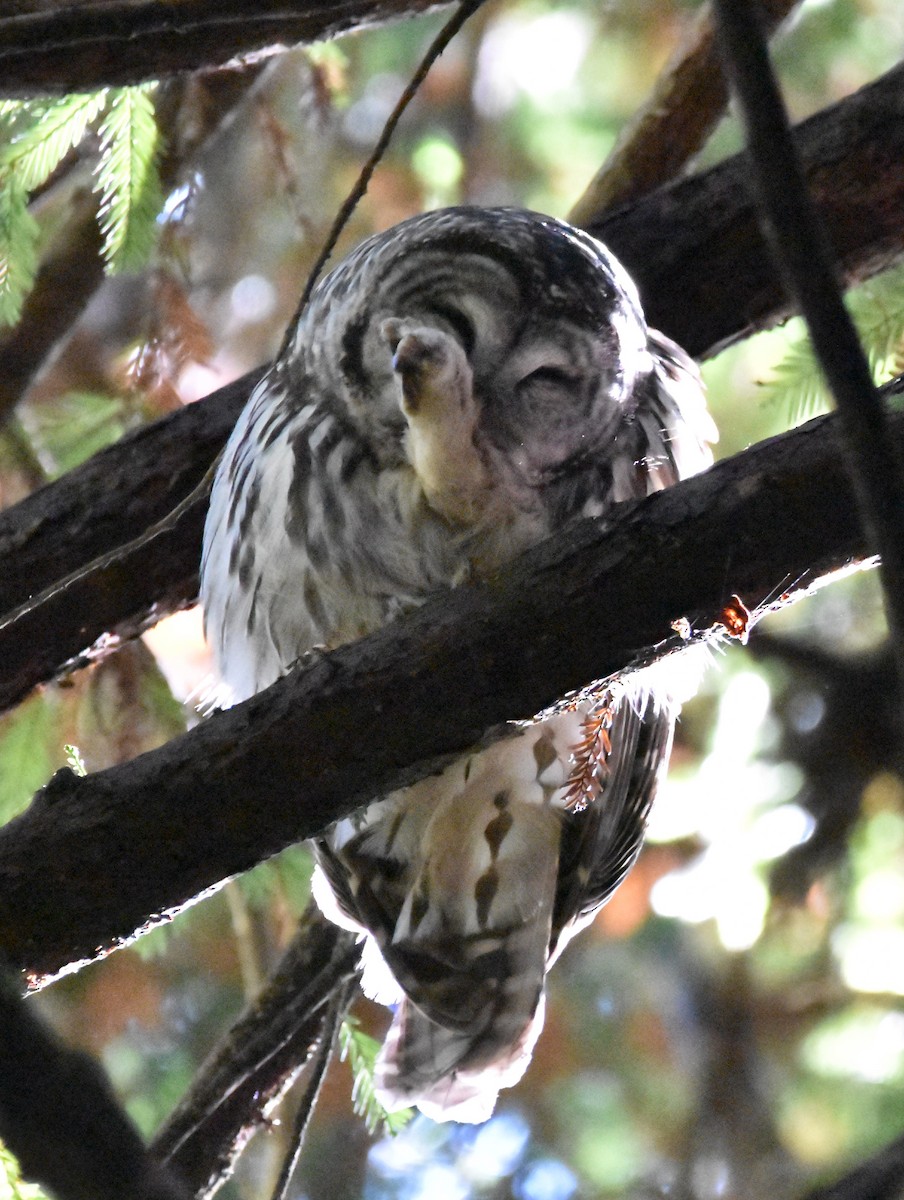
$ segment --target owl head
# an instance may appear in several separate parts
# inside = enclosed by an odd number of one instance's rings
[[[609,445],[634,405],[637,379],[651,370],[646,327],[633,283],[604,246],[586,234],[554,218],[518,209],[461,207],[429,212],[366,241],[318,287],[295,329],[290,354],[301,370],[315,376],[321,390],[328,379],[334,406],[352,420],[385,466],[400,458],[407,422],[399,401],[399,364],[386,328],[416,328],[436,332],[463,361],[480,438],[536,486]]]

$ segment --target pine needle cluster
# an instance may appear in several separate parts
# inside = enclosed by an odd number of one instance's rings
[[[82,150],[93,137],[89,150],[95,161],[91,183],[99,198],[98,216],[103,237],[103,255],[109,273],[141,270],[156,240],[156,220],[164,202],[157,167],[159,139],[153,101],[155,83],[45,99],[0,102],[0,324],[15,324],[34,282],[39,260],[41,229],[28,205],[32,196],[46,185],[71,151]]]

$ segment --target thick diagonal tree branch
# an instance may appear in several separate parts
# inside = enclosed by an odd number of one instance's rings
[[[709,472],[621,511],[608,530],[591,520],[529,553],[496,579],[447,593],[361,642],[342,647],[262,693],[134,761],[81,779],[63,770],[37,796],[29,810],[0,830],[0,943],[36,984],[126,938],[214,885],[379,795],[428,774],[508,719],[529,717],[567,692],[679,644],[670,622],[687,616],[698,629],[713,623],[730,592],[738,592],[753,609],[872,552],[857,524],[849,483],[839,460],[836,419],[824,418],[718,465]],[[904,417],[892,422],[897,441],[904,439]]]
[[[18,701],[36,684],[52,677],[111,629],[131,636],[159,615],[190,602],[196,594],[203,506],[200,502],[174,532],[87,575],[45,604],[35,603],[34,594],[134,538],[173,508],[202,478],[225,439],[249,392],[250,376],[131,437],[0,516],[0,634],[0,709]],[[743,160],[737,157],[704,174],[666,188],[593,228],[622,257],[639,283],[650,321],[699,355],[787,315],[787,302],[759,234]],[[813,187],[847,279],[853,281],[891,264],[904,250],[904,175],[898,166],[904,155],[904,67],[899,67],[874,85],[801,125],[797,134]],[[12,610],[24,603],[27,610],[11,620]]]
[[[288,44],[326,39],[361,27],[439,7],[436,0],[336,0],[327,4],[306,0],[181,0],[177,6],[165,0],[62,0],[49,5],[41,0],[25,0],[0,17],[0,96],[16,96],[91,90],[110,85],[131,84],[176,73],[218,66],[234,57]]]
[[[82,651],[107,634],[133,636],[164,614],[187,604],[197,595],[201,535],[207,499],[201,495],[174,527],[134,549],[118,550],[164,518],[197,486],[219,452],[261,371],[241,378],[209,398],[141,430],[0,516],[0,610],[7,614],[0,619],[0,708],[15,703],[39,682],[53,677],[68,660],[89,661]],[[103,555],[105,559],[82,578],[77,572]],[[59,581],[72,573],[79,576],[64,587]]]
[[[5,1147],[15,1154],[26,1179],[46,1186],[60,1200],[191,1200],[189,1188],[145,1150],[138,1132],[116,1100],[103,1070],[85,1054],[68,1048],[48,1030],[31,1004],[26,1003],[4,971],[0,981],[0,1132]],[[7,1184],[6,1195],[23,1194]]]

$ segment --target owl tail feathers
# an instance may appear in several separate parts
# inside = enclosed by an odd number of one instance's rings
[[[541,995],[534,1014],[516,1040],[486,1062],[473,1033],[448,1029],[433,1021],[405,998],[399,1006],[376,1063],[375,1086],[379,1100],[389,1112],[414,1106],[435,1122],[453,1121],[472,1124],[484,1123],[492,1115],[500,1090],[515,1085],[525,1072],[544,1021],[545,996]],[[476,1059],[481,1065],[469,1066]]]

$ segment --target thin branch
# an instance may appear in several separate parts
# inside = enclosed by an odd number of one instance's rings
[[[317,1044],[308,1064],[308,1076],[294,1117],[291,1140],[291,1148],[284,1161],[271,1200],[289,1200],[292,1181],[299,1162],[305,1138],[329,1065],[334,1053],[340,1026],[356,989],[356,983],[350,982],[334,992],[329,1010],[324,1016]]]
[[[355,209],[366,193],[374,172],[385,154],[401,119],[435,63],[450,43],[484,0],[460,0],[458,9],[446,22],[426,50],[414,73],[384,123],[377,141],[360,172],[352,189],[341,205],[318,256],[308,276],[301,298],[282,345],[280,353],[285,353],[290,345],[295,325],[305,308],[323,269],[333,253],[340,237]]]
[[[621,206],[635,201],[678,176],[705,142],[725,112],[728,96],[718,52],[711,6],[707,5],[698,11],[684,40],[660,74],[650,97],[622,129],[615,147],[569,215],[573,224],[584,225]],[[773,33],[801,0],[758,0],[766,32]]]
[[[183,1099],[154,1138],[150,1152],[184,1178],[198,1200],[210,1196],[229,1175],[237,1157],[255,1130],[265,1122],[320,1040],[333,996],[356,977],[356,966],[360,953],[353,936],[326,922],[312,904],[301,919],[297,933],[262,993],[216,1046]]]
[[[492,581],[447,592],[363,641],[342,647],[163,747],[130,762],[83,778],[59,771],[25,812],[0,830],[0,942],[37,985],[76,962],[93,959],[221,881],[380,795],[427,775],[509,719],[529,717],[571,690],[682,645],[671,623],[685,616],[697,631],[712,627],[732,591],[756,613],[778,595],[793,595],[817,577],[874,552],[856,520],[849,482],[836,450],[837,418],[824,418],[717,465],[705,474],[621,510],[605,529],[589,520],[529,553]],[[904,417],[894,418],[895,437],[904,442]]]
[[[887,418],[855,328],[842,299],[829,242],[810,197],[791,134],[787,114],[774,76],[762,27],[754,5],[733,0],[714,0],[727,72],[743,115],[757,193],[771,247],[786,285],[804,315],[817,358],[836,401],[843,430],[843,452],[853,481],[858,508],[871,542],[881,552],[886,615],[890,624],[900,677],[904,685],[904,484],[900,457],[892,445]]]
[[[166,0],[74,0],[49,6],[39,0],[17,4],[12,14],[0,16],[0,96],[15,96],[93,90],[104,86],[132,84],[181,72],[217,67],[234,58],[291,44],[326,39],[362,27],[438,7],[436,0],[345,0],[327,5],[318,0],[181,0],[177,6]]]
[[[16,702],[34,686],[58,674],[68,662],[86,662],[84,650],[113,631],[124,638],[195,598],[203,513],[201,505],[173,537],[145,548],[141,557],[121,560],[42,607],[29,602],[30,596],[123,545],[167,514],[196,486],[223,445],[259,371],[129,437],[0,515],[0,614],[29,603],[28,615],[0,632],[0,709]],[[758,233],[753,204],[744,185],[746,163],[737,157],[708,172],[664,189],[591,229],[623,259],[638,281],[650,321],[699,355],[788,315],[790,308]],[[811,180],[850,281],[889,266],[904,250],[904,172],[904,65],[870,87],[804,123],[797,131]]]

